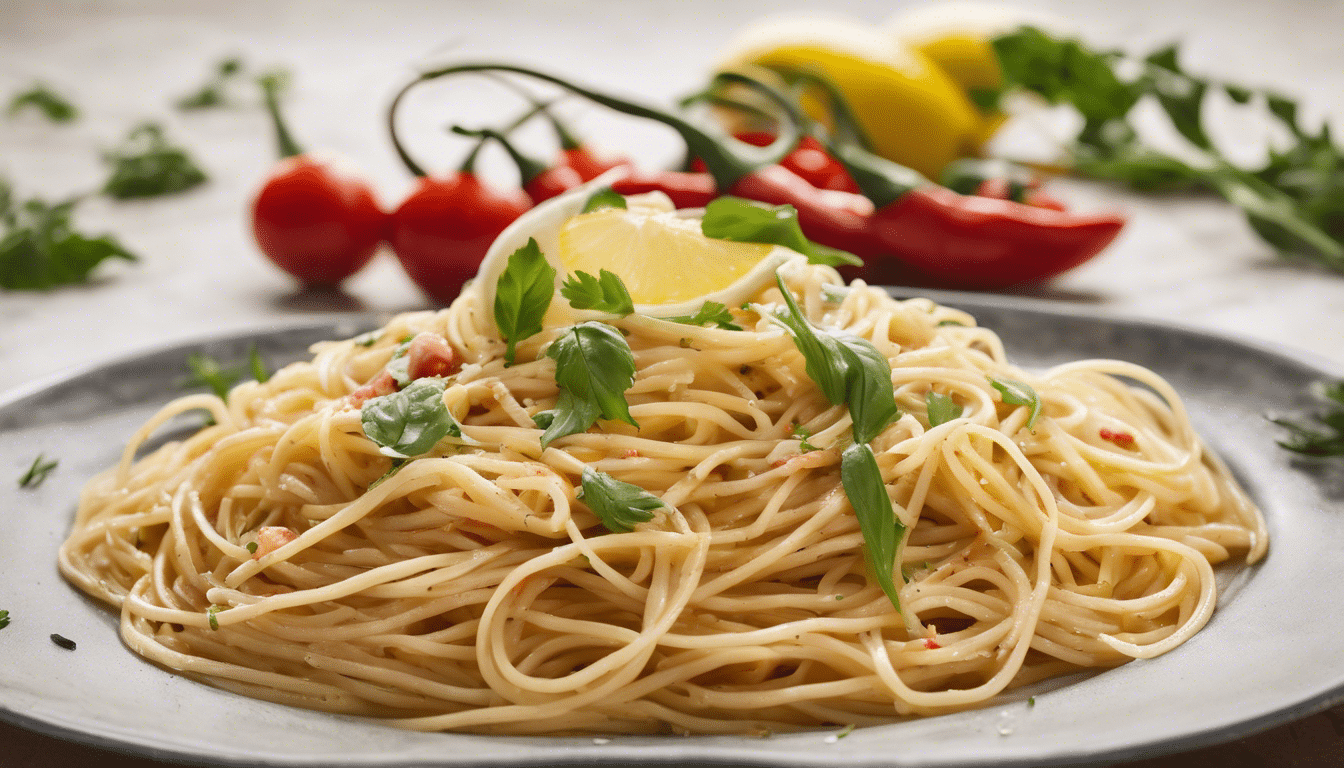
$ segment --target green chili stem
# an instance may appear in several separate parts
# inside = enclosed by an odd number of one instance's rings
[[[499,143],[511,157],[517,165],[519,170],[522,184],[526,184],[544,172],[548,166],[542,162],[522,154],[502,132],[492,129],[469,129],[459,126],[451,126],[452,132],[460,135],[479,138],[483,140],[492,139]]]
[[[258,82],[263,91],[266,107],[274,126],[279,157],[283,159],[304,154],[304,151],[291,134],[283,118],[279,104],[279,93],[282,87],[283,80],[280,76],[272,74],[259,76]]]

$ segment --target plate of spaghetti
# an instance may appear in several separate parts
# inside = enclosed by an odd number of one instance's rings
[[[584,189],[538,208],[500,237],[477,278],[448,309],[382,318],[347,318],[148,352],[19,392],[0,403],[0,460],[16,464],[36,450],[62,456],[62,470],[0,520],[12,626],[0,635],[0,712],[26,726],[160,756],[243,765],[508,765],[705,762],[763,765],[1002,765],[1118,759],[1226,739],[1331,705],[1344,691],[1344,640],[1320,620],[1344,591],[1344,566],[1327,543],[1344,534],[1344,512],[1324,477],[1296,469],[1277,450],[1261,414],[1301,406],[1292,395],[1326,373],[1294,355],[1184,329],[1046,308],[1026,300],[946,294],[900,298],[754,235],[715,238],[722,210],[679,212],[655,197],[613,201]],[[188,350],[239,360],[250,345],[283,368],[220,396],[174,393]],[[73,651],[47,640],[55,632],[78,643]]]

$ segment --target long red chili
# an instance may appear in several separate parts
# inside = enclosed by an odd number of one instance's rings
[[[568,165],[556,165],[550,166],[520,152],[511,141],[499,131],[492,129],[483,129],[473,130],[455,126],[451,129],[458,134],[494,140],[502,146],[518,167],[522,189],[526,192],[535,204],[559,195],[582,184],[585,180],[576,169]]]

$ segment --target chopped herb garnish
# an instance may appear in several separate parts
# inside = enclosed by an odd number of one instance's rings
[[[201,353],[192,353],[188,355],[187,362],[191,375],[182,385],[187,388],[206,386],[219,398],[227,401],[229,391],[243,376],[237,369],[223,367],[217,359]]]
[[[35,109],[53,123],[64,123],[74,121],[79,115],[78,109],[66,98],[42,83],[36,83],[28,89],[13,96],[8,104],[8,115],[13,116],[26,109]]]
[[[51,641],[58,646],[64,649],[72,651],[76,649],[76,642],[58,634],[50,634]]]
[[[740,242],[765,243],[786,247],[807,256],[809,263],[831,266],[851,265],[862,266],[862,260],[852,254],[811,242],[803,233],[799,223],[796,209],[790,205],[773,206],[726,195],[711,201],[706,207],[702,222],[702,231],[707,237]]]
[[[817,446],[810,444],[809,439],[813,434],[812,430],[800,423],[795,423],[791,430],[791,436],[800,440],[800,444],[799,449],[804,453],[820,450]]]
[[[35,488],[41,485],[51,471],[57,467],[59,462],[55,459],[46,459],[43,454],[38,454],[25,474],[18,479],[19,488]]]
[[[266,367],[264,362],[261,357],[257,346],[254,343],[249,350],[249,365],[254,379],[258,382],[263,383],[269,380],[271,374]]]
[[[743,330],[741,326],[737,325],[733,316],[726,306],[718,302],[706,301],[694,315],[688,315],[663,318],[669,321],[696,326],[701,326],[712,323],[721,329],[739,331]]]
[[[368,400],[361,408],[361,421],[365,435],[379,446],[384,455],[403,459],[421,455],[431,450],[437,442],[447,436],[461,436],[461,428],[448,410],[442,399],[447,384],[440,377],[419,378],[400,391]]]
[[[1027,700],[1028,707],[1034,707],[1036,703],[1035,696],[1030,696]]]
[[[1026,406],[1030,408],[1030,412],[1026,426],[1032,430],[1041,410],[1041,403],[1039,397],[1033,388],[1024,383],[1011,379],[989,376],[989,381],[994,388],[1000,392],[1003,402],[1011,405]]]
[[[560,391],[552,419],[541,439],[542,448],[560,437],[585,431],[600,418],[621,420],[634,426],[639,426],[631,416],[624,393],[633,384],[635,373],[633,353],[619,330],[599,322],[588,322],[570,327],[547,350],[546,355],[556,361],[555,379]]]
[[[856,725],[851,723],[845,726],[843,729],[836,733],[836,738],[840,739],[844,738],[850,734],[856,729]]]
[[[236,79],[242,73],[243,67],[241,59],[237,57],[228,57],[221,60],[216,64],[207,80],[196,90],[178,99],[175,105],[182,110],[195,110],[219,106],[227,102],[226,91],[228,84]]]
[[[634,313],[633,301],[625,285],[619,276],[605,269],[601,269],[597,277],[582,271],[577,271],[562,284],[560,292],[575,309],[590,309],[623,316]]]
[[[963,414],[963,406],[955,402],[951,396],[930,390],[925,397],[928,419],[931,427],[935,427],[958,418]]]
[[[548,262],[534,239],[530,240],[510,256],[497,284],[493,310],[496,325],[507,344],[505,355],[505,365],[513,365],[517,343],[541,331],[543,318],[553,297],[556,271]]]
[[[628,205],[624,197],[609,187],[597,191],[589,198],[582,209],[582,213],[588,213],[606,208],[627,209]]]
[[[207,614],[209,625],[212,631],[217,631],[219,628],[219,624],[217,618],[217,613],[225,608],[217,605],[211,605],[207,610]]]
[[[1301,454],[1320,457],[1333,457],[1344,456],[1344,379],[1322,386],[1321,393],[1329,403],[1326,410],[1310,415],[1315,424],[1281,418],[1271,418],[1272,422],[1288,430],[1288,438],[1277,442],[1281,447]]]
[[[372,490],[383,482],[389,479],[395,475],[413,459],[393,459],[388,470],[368,486],[368,490]]]
[[[258,550],[258,543],[254,541],[252,542],[248,542],[245,547],[249,554],[255,554]]]
[[[380,337],[380,332],[375,330],[361,334],[352,340],[355,345],[365,347],[371,347],[377,342]]]
[[[0,610],[0,630],[8,626],[10,622],[9,611],[7,610]]]
[[[655,510],[666,506],[661,500],[636,485],[617,480],[608,474],[585,467],[582,473],[580,498],[599,518],[607,529],[617,533],[630,532],[639,523],[651,520]]]
[[[192,188],[206,181],[207,176],[184,149],[172,145],[166,138],[162,127],[153,123],[145,123],[131,130],[122,145],[104,154],[104,160],[112,168],[110,176],[103,188],[104,193],[119,199],[150,197],[172,194]]]
[[[60,286],[86,282],[95,268],[105,260],[116,258],[134,262],[138,259],[110,235],[90,237],[75,231],[70,221],[77,199],[54,204],[34,199],[16,205],[8,185],[0,180],[0,288],[12,290],[47,290]]]

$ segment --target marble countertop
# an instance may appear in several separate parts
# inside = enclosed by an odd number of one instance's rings
[[[27,388],[80,367],[181,341],[241,330],[257,330],[336,312],[392,313],[429,306],[389,253],[382,253],[338,293],[303,291],[259,254],[249,232],[246,209],[274,159],[270,126],[253,95],[222,109],[183,114],[171,102],[203,81],[214,61],[238,54],[252,67],[284,66],[295,74],[285,106],[293,129],[308,146],[336,149],[362,166],[389,207],[412,185],[386,138],[383,112],[392,93],[423,63],[478,55],[541,65],[581,81],[666,104],[700,84],[718,49],[745,22],[781,9],[818,8],[817,3],[614,0],[548,0],[438,3],[270,0],[100,3],[9,0],[0,15],[0,95],[6,97],[38,79],[69,95],[84,113],[73,125],[53,126],[31,114],[0,119],[0,171],[23,197],[61,198],[94,190],[105,174],[98,154],[144,119],[159,121],[197,156],[212,178],[206,185],[177,196],[138,202],[85,201],[76,220],[85,231],[114,233],[141,260],[106,265],[89,284],[43,292],[0,292],[0,393]],[[1217,200],[1193,197],[1145,198],[1086,183],[1060,183],[1058,193],[1080,209],[1122,209],[1132,220],[1120,239],[1101,257],[1048,284],[1018,291],[1019,295],[1119,316],[1171,322],[1303,352],[1344,377],[1344,276],[1279,259],[1254,236],[1236,211]],[[1306,121],[1344,118],[1344,3],[1319,0],[1193,0],[1184,3],[1041,0],[1019,4],[1065,15],[1088,40],[1142,51],[1180,39],[1186,68],[1236,82],[1271,86],[1301,99]],[[1277,765],[1331,766],[1344,751],[1344,710],[1337,709],[1258,736],[1193,754],[1135,763],[1151,767],[1189,764],[1196,756],[1236,766],[1280,748]],[[422,98],[406,117],[408,141],[436,170],[455,166],[463,148],[442,130],[450,121],[499,118],[498,95],[456,102]],[[151,761],[78,747],[0,724],[0,766],[151,765]],[[578,111],[572,115],[587,134],[652,164],[672,158],[665,138]],[[1264,145],[1254,123],[1232,116],[1215,127],[1224,140],[1250,158]],[[824,7],[879,21],[904,3],[840,0]]]

